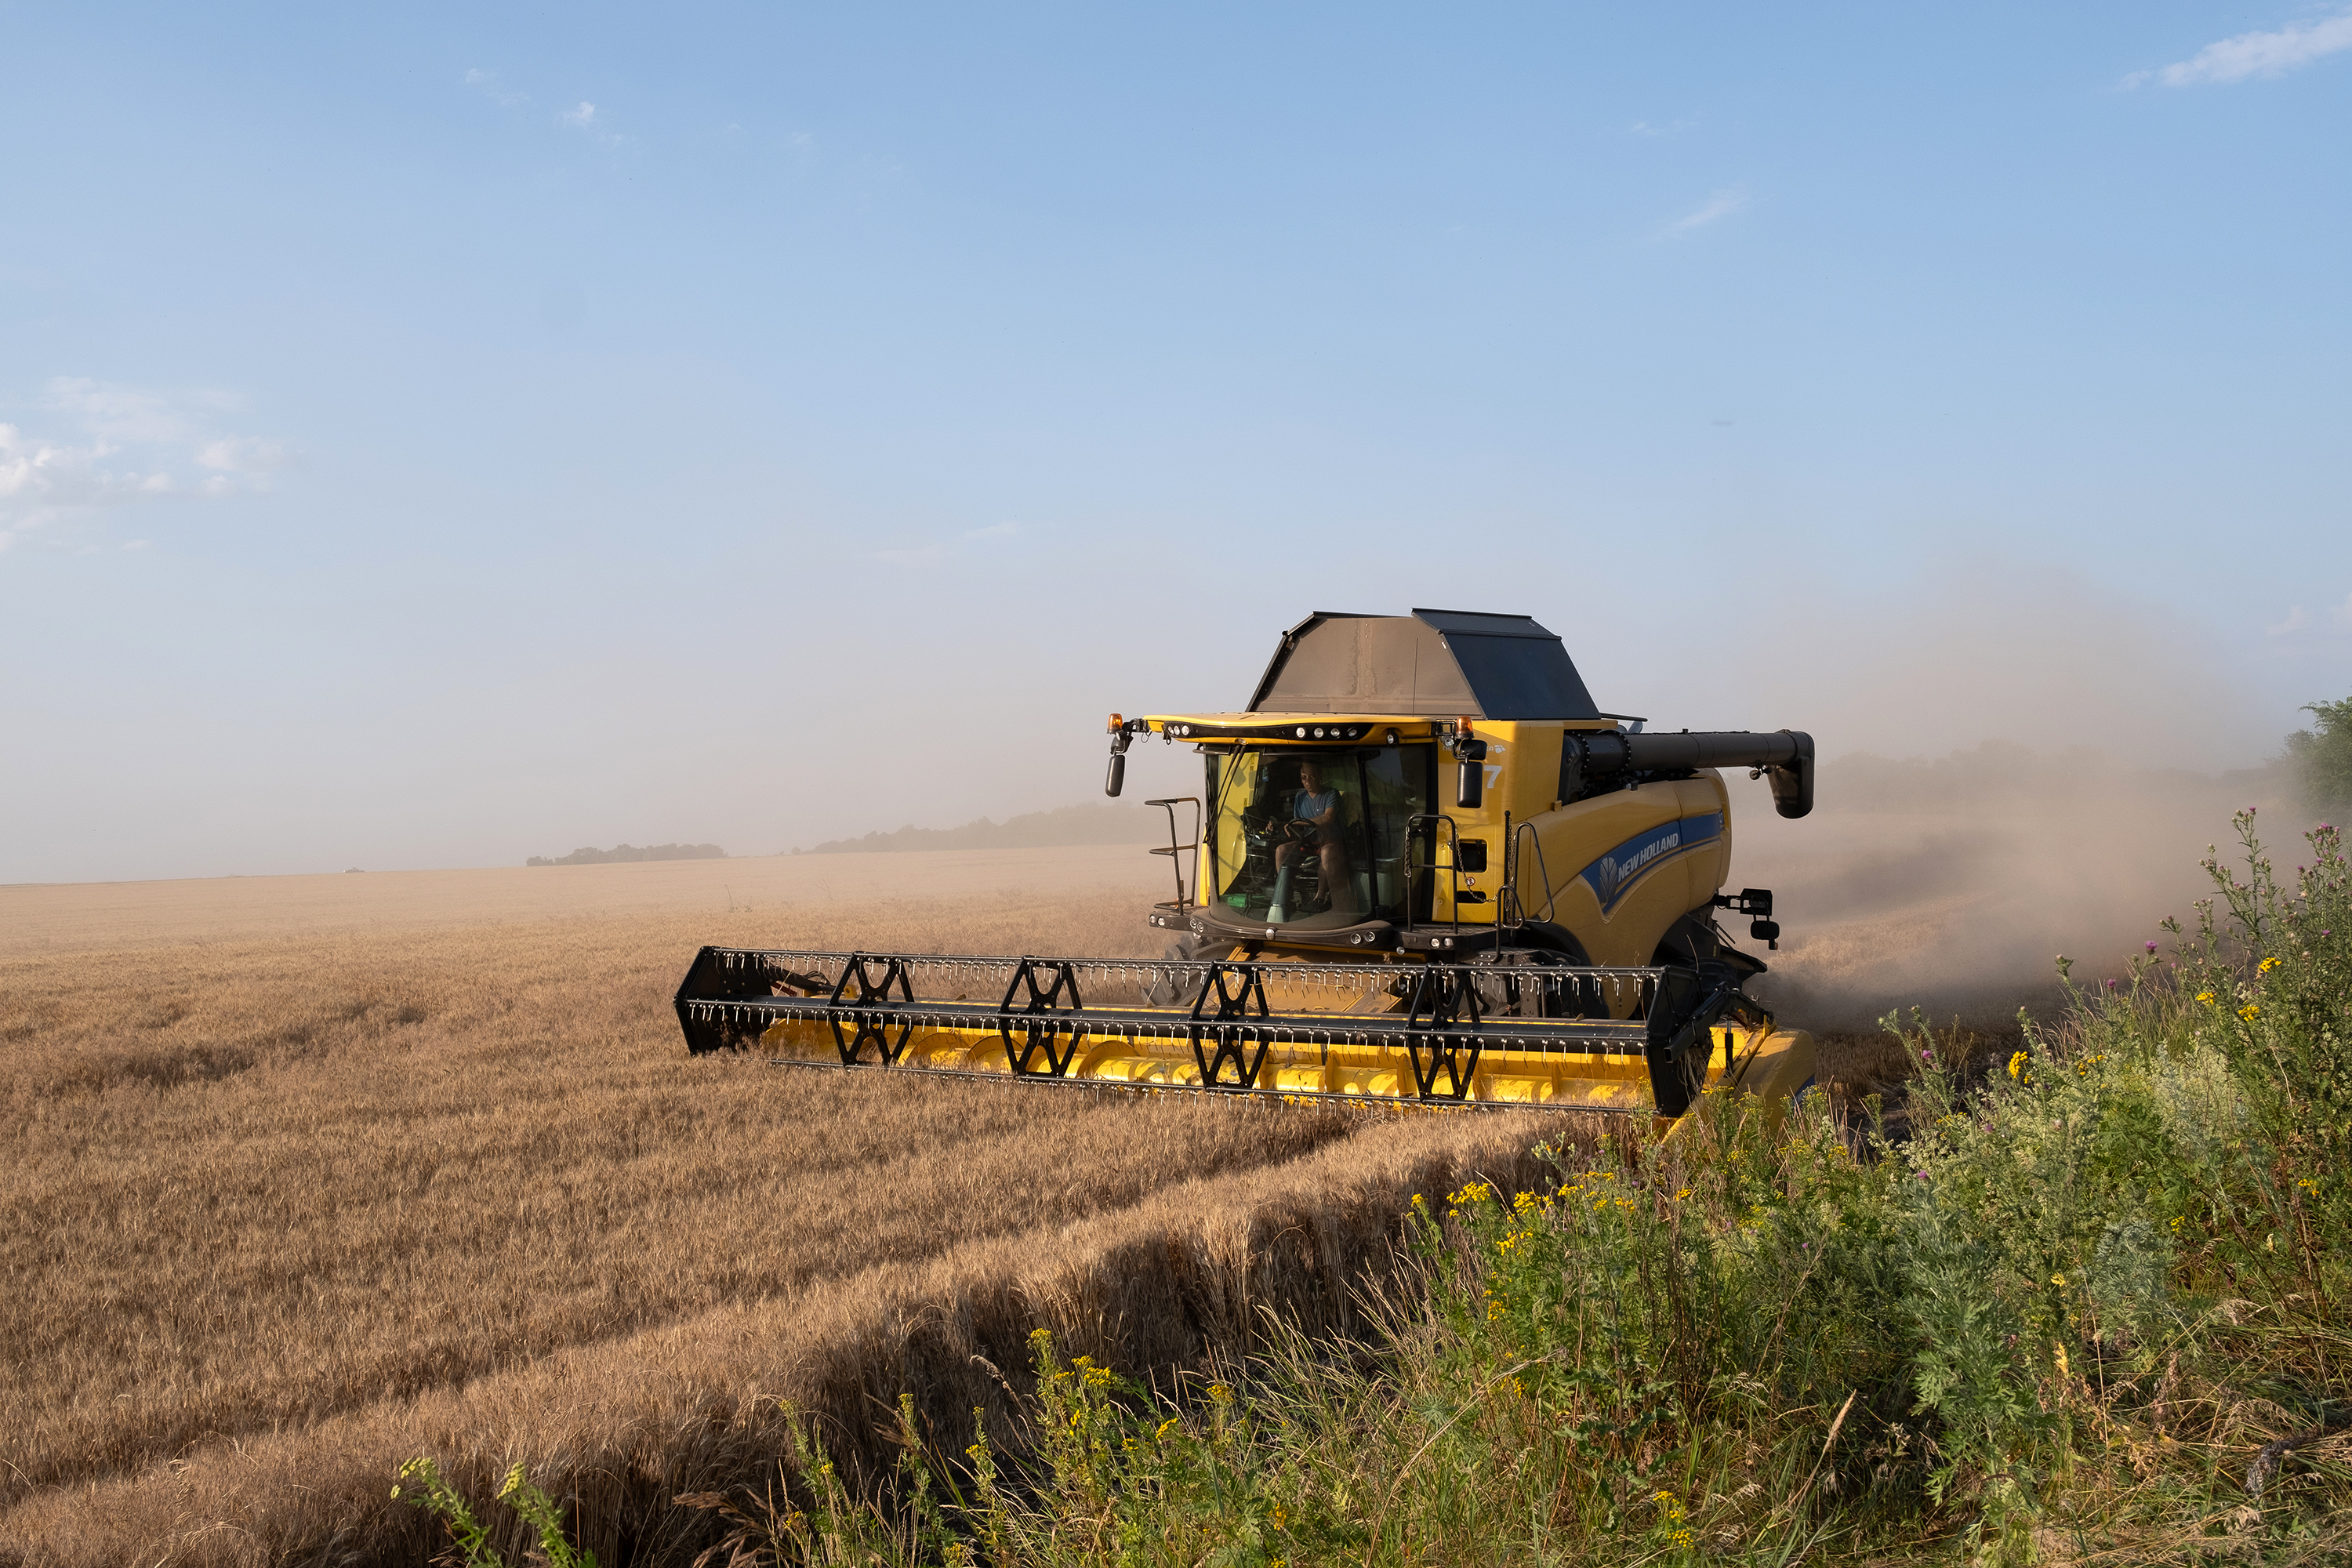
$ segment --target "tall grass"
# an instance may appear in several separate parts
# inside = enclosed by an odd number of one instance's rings
[[[1018,1430],[985,1420],[958,1435],[899,1426],[907,1479],[890,1505],[853,1500],[811,1439],[768,1498],[687,1499],[732,1510],[740,1561],[1036,1563],[1631,1563],[1952,1560],[1977,1563],[2340,1562],[2352,1552],[2352,1351],[2345,1306],[2352,1280],[2352,893],[2339,834],[2312,834],[2310,863],[2281,877],[2242,816],[2242,866],[2211,865],[2217,892],[2168,954],[2144,952],[1982,1071],[1918,1021],[1887,1023],[1918,1066],[1906,1139],[1807,1099],[1785,1114],[1711,1096],[1675,1135],[1555,1149],[1549,1179],[1516,1188],[1476,1180],[1412,1200],[1419,1272],[1369,1340],[1349,1348],[1295,1334],[1221,1378],[1146,1387],[1039,1334]]]

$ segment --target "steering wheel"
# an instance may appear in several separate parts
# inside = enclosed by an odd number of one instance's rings
[[[1302,845],[1311,842],[1317,835],[1318,827],[1316,824],[1305,819],[1296,818],[1283,826],[1281,831],[1294,841]]]

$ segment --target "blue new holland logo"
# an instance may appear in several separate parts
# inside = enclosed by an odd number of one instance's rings
[[[1638,835],[1596,860],[1580,873],[1598,899],[1603,915],[1610,913],[1645,872],[1666,860],[1720,837],[1724,821],[1720,814],[1706,814],[1664,824]]]

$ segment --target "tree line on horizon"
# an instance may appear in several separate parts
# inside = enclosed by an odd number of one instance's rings
[[[1137,844],[1166,840],[1167,818],[1160,809],[1103,804],[1081,804],[1015,816],[1000,823],[985,816],[956,827],[940,829],[907,826],[891,832],[870,832],[859,837],[833,840],[785,852],[793,855]],[[1180,831],[1190,832],[1192,825],[1187,814],[1180,819]]]
[[[530,857],[524,863],[529,867],[604,864],[651,861],[717,858],[727,858],[724,849],[714,844],[669,844],[639,847],[624,843],[607,850],[585,846],[560,858]]]

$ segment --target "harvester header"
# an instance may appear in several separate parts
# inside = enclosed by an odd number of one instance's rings
[[[1719,910],[1749,916],[1749,940],[1778,946],[1769,890],[1724,891],[1731,858],[1730,795],[1718,769],[1748,769],[1787,818],[1811,812],[1815,749],[1801,731],[1647,732],[1644,720],[1600,710],[1559,637],[1528,616],[1419,609],[1405,616],[1316,613],[1286,631],[1244,710],[1111,716],[1108,794],[1120,795],[1129,747],[1152,736],[1202,756],[1202,794],[1151,801],[1167,813],[1172,895],[1144,916],[1176,940],[1158,964],[703,951],[677,999],[692,1049],[759,1042],[785,1058],[878,1064],[1145,1087],[1475,1105],[1570,1105],[1678,1113],[1710,1082],[1783,1095],[1811,1080],[1811,1037],[1780,1029],[1743,986],[1766,966],[1721,931]],[[963,975],[958,994],[916,996],[915,978]]]

